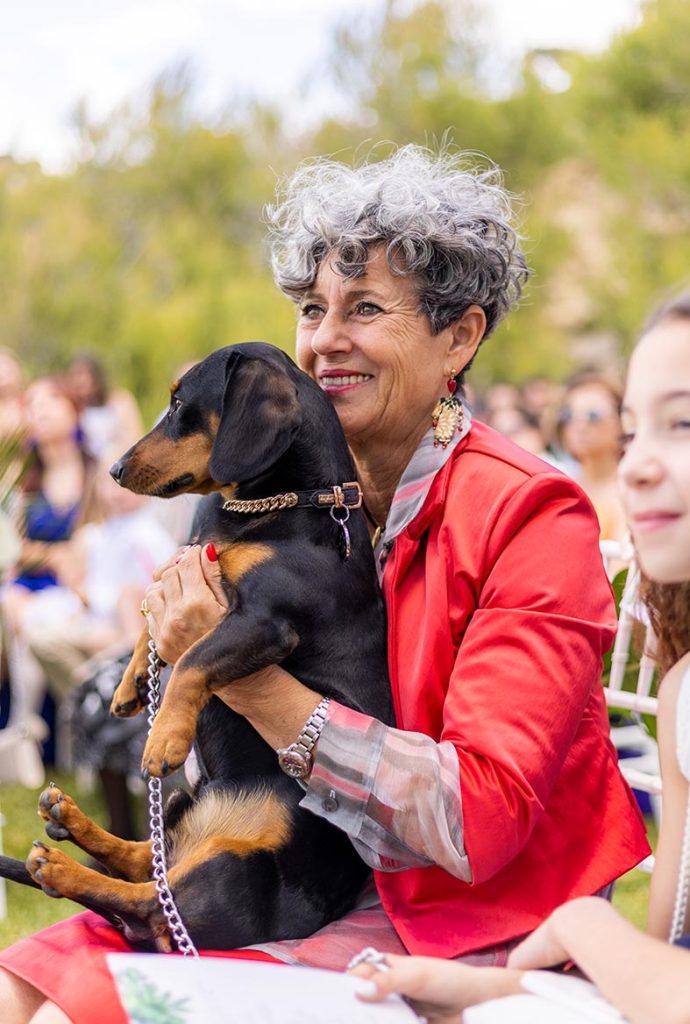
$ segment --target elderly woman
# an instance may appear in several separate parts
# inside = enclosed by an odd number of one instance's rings
[[[277,285],[298,304],[297,359],[331,397],[350,443],[365,497],[389,620],[389,664],[397,721],[396,729],[331,702],[305,781],[304,806],[346,831],[375,875],[356,910],[306,940],[276,943],[267,950],[279,960],[340,968],[367,942],[387,951],[430,954],[488,964],[504,963],[512,943],[536,927],[557,905],[573,896],[598,893],[648,853],[642,823],[615,761],[600,684],[601,656],[611,643],[615,624],[611,596],[598,553],[598,526],[590,504],[576,484],[471,418],[457,392],[479,346],[518,298],[526,271],[497,173],[470,170],[460,161],[407,147],[383,162],[352,169],[324,160],[299,169],[271,216]],[[28,939],[0,956],[6,1021],[26,1021],[40,1006],[41,1022],[103,1020],[120,1021],[102,966],[102,951],[125,945],[108,926],[87,914],[47,932],[52,950],[67,949],[65,964],[49,973],[31,966],[37,939]],[[147,594],[152,629],[163,658],[172,662],[226,610],[208,553],[192,547]],[[220,693],[275,749],[295,743],[322,697],[275,665],[249,680],[235,681]],[[68,962],[80,984],[65,982]]]

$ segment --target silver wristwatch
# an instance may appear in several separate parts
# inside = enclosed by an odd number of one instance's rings
[[[287,747],[277,751],[279,765],[284,772],[293,779],[305,779],[311,771],[313,759],[312,753],[326,721],[327,709],[331,698],[324,698],[317,706],[307,721],[298,739]]]

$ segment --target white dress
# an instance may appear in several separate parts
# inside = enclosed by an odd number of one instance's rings
[[[605,1000],[593,985],[579,979],[542,971],[527,971],[522,983],[526,993],[491,1001],[469,1009],[463,1015],[463,1024],[550,1024],[594,1024],[626,1020],[623,1016]],[[690,782],[690,667],[684,675],[679,692],[676,715],[676,742],[678,763],[683,776]]]

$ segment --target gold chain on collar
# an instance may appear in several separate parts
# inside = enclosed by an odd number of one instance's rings
[[[224,501],[223,510],[240,513],[263,513],[281,510],[297,506],[299,499],[295,491],[264,498],[244,500],[240,499]]]

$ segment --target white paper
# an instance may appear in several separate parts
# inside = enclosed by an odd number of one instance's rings
[[[378,1004],[366,1004],[355,996],[356,978],[341,973],[310,968],[208,957],[197,959],[158,954],[129,954],[107,954],[108,966],[115,980],[119,996],[132,1024],[323,1024],[418,1024],[419,1018],[396,996]]]

